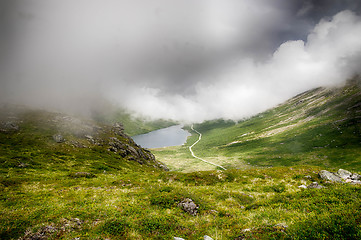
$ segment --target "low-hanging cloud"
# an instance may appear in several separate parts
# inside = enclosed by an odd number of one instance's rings
[[[339,84],[347,78],[360,71],[361,49],[359,38],[361,21],[357,13],[345,9],[359,11],[361,4],[356,0],[349,0],[340,5],[339,1],[255,0],[196,0],[171,1],[164,0],[141,1],[105,0],[64,0],[60,1],[46,0],[4,0],[0,5],[0,53],[0,101],[75,112],[86,112],[100,105],[104,98],[138,113],[156,118],[169,118],[185,121],[199,121],[215,118],[225,118],[238,119],[252,115],[271,107],[302,91],[323,85]]]
[[[241,60],[234,66],[228,68],[223,75],[218,77],[212,84],[199,82],[196,87],[196,92],[193,96],[169,95],[163,95],[159,90],[150,88],[136,89],[131,93],[132,98],[121,99],[127,104],[140,112],[155,116],[160,116],[191,121],[199,121],[221,117],[233,119],[240,119],[267,109],[301,92],[317,87],[341,84],[348,78],[361,73],[361,42],[359,38],[361,34],[361,18],[350,11],[343,11],[334,16],[330,21],[322,20],[317,24],[307,38],[306,42],[301,40],[285,42],[277,49],[269,60],[262,62],[258,62],[251,58]]]

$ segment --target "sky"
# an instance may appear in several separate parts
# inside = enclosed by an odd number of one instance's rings
[[[346,79],[361,73],[361,1],[355,0],[174,0],[0,0],[0,103],[5,104],[23,104],[39,108],[85,114],[101,110],[105,102],[126,108],[137,114],[157,118],[172,119],[187,122],[199,122],[210,119],[221,118],[237,120],[248,117],[273,107],[302,92],[316,87],[341,85]]]

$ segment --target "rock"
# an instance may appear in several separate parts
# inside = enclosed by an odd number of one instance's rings
[[[178,237],[174,237],[173,240],[185,240],[185,239]]]
[[[7,122],[1,124],[0,129],[3,132],[15,132],[19,130],[19,127],[15,122],[11,121],[7,121]]]
[[[305,177],[306,179],[310,179],[313,178],[309,175],[306,175]]]
[[[185,199],[181,201],[178,205],[178,207],[183,208],[181,209],[188,213],[194,216],[198,215],[197,214],[197,211],[199,207],[194,203],[192,199],[188,198],[185,198]]]
[[[65,142],[65,140],[62,135],[58,134],[54,134],[56,135],[53,135],[53,138],[55,142],[60,143]]]
[[[320,185],[316,182],[314,182],[310,184],[307,188],[311,189],[312,188],[319,189],[324,188],[324,186]]]
[[[307,189],[307,186],[305,185],[302,185],[298,186],[298,188]]]
[[[204,240],[212,240],[214,239],[208,236],[209,235],[204,235]]]
[[[361,180],[361,175],[357,174],[358,173],[353,173],[351,177],[349,177],[353,180]]]
[[[44,240],[48,239],[54,234],[58,231],[58,229],[50,225],[46,225],[48,226],[43,226],[36,232],[35,233],[31,231],[26,231],[24,237],[18,239],[21,240]]]
[[[337,172],[337,175],[343,179],[346,179],[352,176],[352,173],[348,171],[343,169],[339,169]]]
[[[329,172],[325,170],[321,170],[319,173],[319,175],[321,179],[333,182],[340,182],[338,183],[342,182],[342,179],[338,176],[333,173]]]

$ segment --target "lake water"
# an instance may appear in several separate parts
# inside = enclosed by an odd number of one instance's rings
[[[183,125],[177,125],[173,126],[157,130],[144,134],[133,136],[132,137],[135,142],[142,147],[147,148],[156,148],[181,145],[185,143],[187,139],[187,137],[191,135],[189,132],[182,129]]]

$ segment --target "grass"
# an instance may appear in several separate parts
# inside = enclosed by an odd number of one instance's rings
[[[228,168],[243,168],[248,165],[254,167],[288,166],[301,165],[315,165],[327,168],[338,167],[356,171],[361,171],[361,123],[360,119],[361,105],[361,97],[360,84],[351,84],[341,88],[328,89],[320,88],[306,92],[293,98],[281,105],[251,118],[236,122],[221,120],[215,120],[193,125],[202,135],[202,140],[192,148],[197,156]],[[201,170],[203,166],[189,165],[192,160],[187,148],[195,141],[197,135],[193,134],[184,146],[176,148],[154,149],[154,154],[162,161],[169,165],[170,169],[185,172],[197,170]]]
[[[223,239],[359,239],[361,235],[361,185],[333,184],[319,179],[318,172],[323,169],[335,171],[340,167],[360,173],[359,103],[360,99],[359,88],[353,85],[337,90],[317,89],[300,95],[284,104],[252,118],[238,122],[217,120],[194,126],[203,134],[202,141],[193,148],[196,155],[226,167],[226,171],[215,170],[213,166],[191,158],[188,148],[198,137],[194,133],[184,146],[171,147],[152,150],[159,160],[166,162],[173,171],[165,172],[151,161],[134,161],[130,156],[124,157],[107,150],[106,140],[115,135],[110,126],[90,121],[71,119],[60,114],[29,111],[18,113],[15,118],[20,130],[16,131],[0,131],[0,239],[29,239],[41,236],[48,239],[170,239],[176,236],[188,239],[203,239],[204,234],[218,240]],[[199,208],[195,217],[178,208],[178,202],[190,197]],[[315,180],[327,188],[320,189],[299,189],[300,184],[308,185]],[[51,137],[59,132],[67,140],[63,143],[56,143]],[[85,134],[91,134],[99,144],[92,144],[85,138]],[[117,136],[123,143],[132,144],[127,137]],[[0,117],[0,122],[6,121],[6,115]]]

